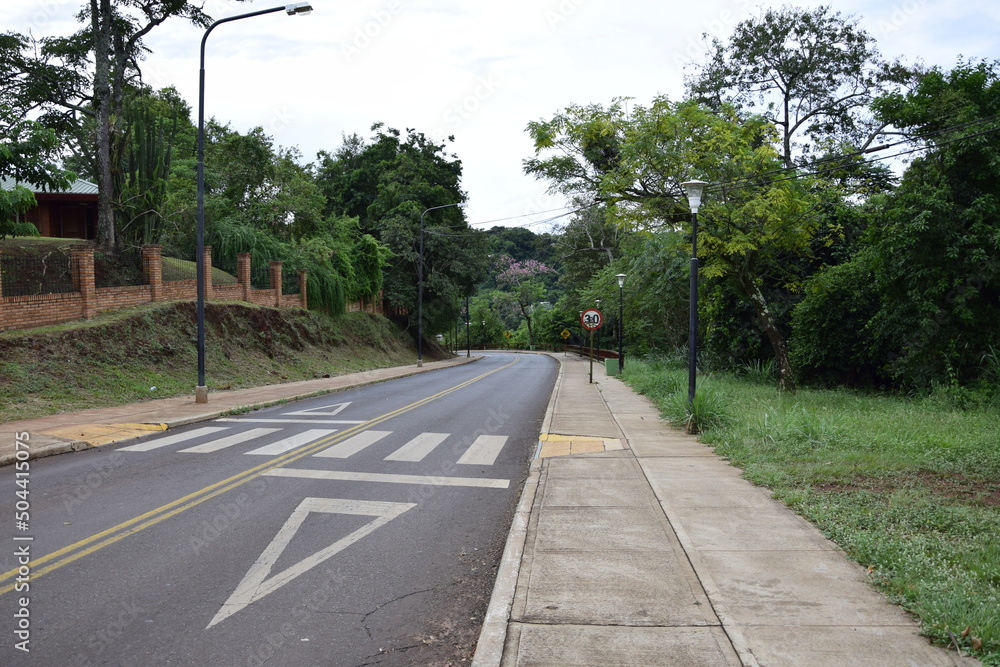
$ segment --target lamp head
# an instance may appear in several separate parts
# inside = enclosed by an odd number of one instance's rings
[[[285,8],[286,13],[290,16],[298,14],[305,15],[311,13],[312,9],[313,9],[310,3],[306,2],[298,3],[286,5]]]
[[[685,189],[686,193],[692,213],[697,213],[700,206],[701,199],[704,188],[708,183],[700,180],[693,180],[680,183]]]
[[[623,288],[624,282],[625,282],[626,274],[617,274],[616,276],[618,284],[620,288]]]

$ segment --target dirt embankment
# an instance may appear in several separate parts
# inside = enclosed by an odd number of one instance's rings
[[[119,404],[192,392],[197,380],[195,304],[189,302],[146,305],[136,309],[103,315],[91,321],[0,334],[0,422],[66,411]],[[381,316],[354,312],[339,318],[293,309],[274,309],[235,303],[219,303],[206,305],[206,379],[212,391],[314,378],[415,362],[415,342],[412,336]],[[448,354],[433,344],[425,345],[425,357],[432,359]]]

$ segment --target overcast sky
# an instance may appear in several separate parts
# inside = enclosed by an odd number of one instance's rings
[[[539,213],[565,205],[564,199],[545,195],[546,185],[523,175],[522,160],[534,154],[525,124],[551,115],[571,104],[609,103],[614,97],[629,96],[646,105],[657,93],[680,99],[685,75],[706,53],[702,34],[727,38],[738,21],[784,2],[710,0],[688,3],[647,0],[521,0],[460,2],[456,0],[312,0],[314,11],[308,16],[288,16],[282,12],[220,25],[208,39],[206,73],[206,113],[242,132],[260,125],[280,146],[298,146],[307,162],[314,160],[317,150],[336,150],[344,133],[368,136],[375,121],[403,130],[409,126],[433,138],[456,137],[450,148],[463,162],[463,186],[469,196],[468,220],[475,224],[531,225],[536,232],[547,230],[537,222],[552,216]],[[960,56],[1000,60],[1000,2],[986,0],[838,0],[836,10],[855,17],[876,40],[884,56],[952,68]],[[153,52],[143,65],[145,81],[156,88],[174,85],[191,105],[196,121],[199,45],[203,31],[178,19],[155,28],[145,42]],[[4,8],[5,29],[39,35],[72,34],[81,0],[43,0]],[[216,19],[284,4],[273,0],[246,2],[206,0],[205,10]],[[825,3],[799,0],[796,6],[813,7]]]

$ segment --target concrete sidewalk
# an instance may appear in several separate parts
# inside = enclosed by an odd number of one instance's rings
[[[209,403],[195,403],[193,395],[147,401],[116,407],[95,409],[72,413],[65,413],[0,424],[0,465],[6,465],[15,460],[15,434],[29,433],[28,450],[31,459],[144,437],[167,429],[216,418],[232,411],[250,409],[341,390],[468,363],[480,358],[462,356],[442,361],[426,362],[419,368],[415,365],[392,367],[332,377],[251,388],[209,393]]]
[[[932,646],[918,634],[915,622],[866,583],[866,571],[848,559],[813,526],[749,482],[705,445],[660,421],[653,405],[616,379],[594,371],[595,384],[588,383],[588,362],[558,355],[563,367],[547,414],[541,442],[513,524],[474,661],[476,667],[546,665],[625,665],[694,667],[748,665],[802,667],[860,665],[879,667],[977,665],[977,661]]]

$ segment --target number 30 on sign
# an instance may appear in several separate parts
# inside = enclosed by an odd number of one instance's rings
[[[595,308],[591,308],[582,312],[580,317],[581,325],[586,329],[591,331],[601,328],[603,321],[603,317],[600,311]]]

